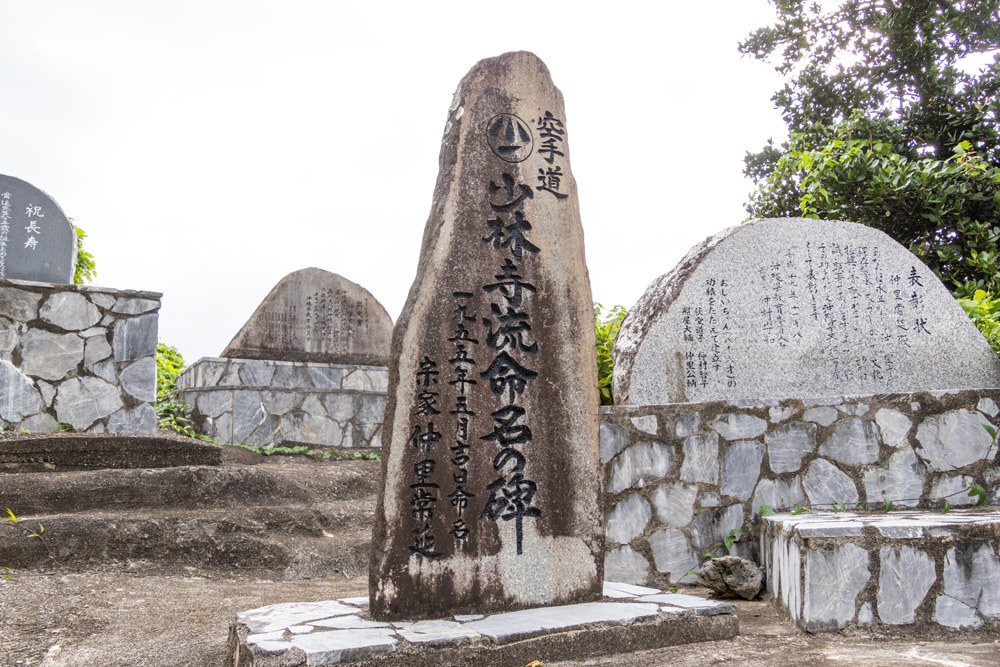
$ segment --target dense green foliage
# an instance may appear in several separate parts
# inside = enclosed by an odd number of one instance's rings
[[[995,299],[989,294],[979,289],[971,298],[959,298],[958,302],[969,316],[997,354],[1000,355],[1000,300]]]
[[[612,348],[622,322],[626,314],[625,308],[621,306],[615,306],[605,313],[602,304],[594,303],[594,314],[598,369],[598,381],[601,405],[613,405],[612,385],[613,369]]]
[[[969,152],[967,143],[959,144],[949,159],[922,158],[897,152],[898,133],[891,127],[856,115],[849,120],[810,135],[795,134],[772,172],[760,184],[746,207],[753,217],[779,217],[793,213],[807,217],[849,220],[881,229],[906,245],[932,269],[957,296],[968,296],[980,289],[1000,294],[1000,168]]]
[[[92,281],[96,274],[96,265],[93,255],[84,249],[82,240],[86,236],[86,232],[78,227],[74,226],[76,234],[77,256],[73,282],[78,285]]]
[[[1000,49],[1000,0],[842,0],[820,4],[796,0],[775,0],[776,24],[754,31],[740,46],[741,52],[763,60],[774,60],[777,71],[787,77],[787,84],[772,97],[788,126],[791,140],[779,148],[770,143],[761,152],[747,155],[745,173],[758,184],[747,208],[752,217],[806,216],[828,219],[847,219],[878,227],[920,256],[957,295],[971,295],[978,289],[994,290],[998,287],[1000,220],[996,192],[1000,176],[1000,56],[974,76],[963,71],[962,58]]]
[[[202,437],[194,430],[192,422],[184,415],[188,407],[177,400],[176,380],[185,367],[184,359],[177,349],[159,342],[156,347],[157,375],[157,395],[156,408],[157,418],[160,430],[173,430],[192,437]]]

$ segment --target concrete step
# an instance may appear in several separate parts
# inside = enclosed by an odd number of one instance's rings
[[[10,508],[16,515],[41,514],[95,510],[106,511],[145,508],[183,509],[305,503],[310,501],[318,485],[322,485],[322,497],[331,500],[375,496],[377,489],[373,481],[340,464],[331,464],[303,472],[294,467],[284,470],[271,466],[193,466],[141,469],[110,469],[41,473],[0,473],[0,509]]]
[[[129,564],[151,568],[183,566],[255,572],[288,579],[328,576],[339,572],[354,576],[365,573],[375,502],[367,503],[368,509],[358,511],[356,501],[334,501],[311,506],[287,505],[162,511],[84,512],[22,517],[17,525],[7,522],[0,527],[0,566],[16,569],[44,569],[54,567],[48,549],[64,569],[105,564]],[[40,531],[45,543],[29,534]]]
[[[896,634],[917,633],[930,635],[960,630],[996,633],[1000,628],[1000,513],[996,507],[985,510],[953,510],[947,514],[905,511],[878,514],[842,513],[777,514],[765,517],[761,529],[761,554],[772,599],[798,627],[809,632],[833,632],[848,626],[865,627]]]

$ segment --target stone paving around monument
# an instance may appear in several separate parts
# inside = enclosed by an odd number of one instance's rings
[[[444,653],[442,649],[465,649],[470,652],[461,664],[476,664],[475,655],[482,655],[483,664],[490,660],[489,650],[536,638],[552,637],[573,631],[591,631],[609,626],[620,626],[627,633],[629,626],[647,627],[652,623],[662,623],[661,634],[671,633],[671,623],[683,622],[686,634],[701,621],[706,627],[705,636],[689,635],[688,642],[736,636],[734,605],[685,594],[665,593],[657,589],[604,582],[604,600],[597,602],[547,607],[487,615],[477,614],[457,615],[447,619],[389,622],[374,622],[363,617],[368,598],[352,598],[326,602],[279,604],[238,613],[229,634],[236,665],[263,664],[264,660],[289,666],[342,664],[395,653],[398,661],[390,664],[436,664],[435,651],[451,660],[462,653]],[[634,646],[630,650],[680,643],[661,637],[649,646]],[[545,651],[543,642],[536,642],[532,648],[539,656]],[[560,649],[559,659],[581,657]],[[725,626],[707,617],[728,616]]]

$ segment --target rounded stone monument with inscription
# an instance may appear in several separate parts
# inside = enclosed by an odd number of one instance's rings
[[[614,347],[614,397],[620,404],[647,405],[728,400],[880,394],[1000,386],[1000,363],[992,349],[932,271],[904,247],[879,230],[856,223],[795,218],[759,220],[721,232],[692,249],[677,267],[654,282],[624,319]]]
[[[221,354],[225,358],[311,362],[356,365],[387,366],[393,325],[387,312],[368,290],[335,273],[316,268],[305,268],[286,275],[271,291]]]
[[[76,231],[55,200],[33,185],[15,177],[0,175],[0,278],[59,284],[72,284],[75,271],[76,257]]]

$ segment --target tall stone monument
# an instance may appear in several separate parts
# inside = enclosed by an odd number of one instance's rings
[[[722,400],[800,398],[896,393],[1000,386],[1000,361],[939,279],[913,254],[881,231],[857,223],[803,219],[764,219],[723,231],[692,249],[675,269],[657,279],[629,312],[614,343],[614,393],[617,403],[648,405]]]
[[[337,274],[317,268],[305,268],[287,275],[275,286],[220,355],[225,358],[251,359],[387,366],[392,321],[385,309],[367,289]]]
[[[603,574],[603,524],[600,496],[596,367],[591,298],[563,100],[544,65],[534,54],[519,52],[481,61],[466,75],[456,91],[443,138],[439,175],[414,284],[393,334],[389,388],[383,434],[383,488],[378,501],[370,566],[371,612],[378,619],[441,617],[460,612],[484,612],[597,599],[601,594]]]
[[[76,258],[76,232],[57,203],[49,196],[33,185],[15,177],[0,175],[0,278],[60,284],[72,284],[74,275]]]

